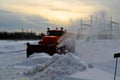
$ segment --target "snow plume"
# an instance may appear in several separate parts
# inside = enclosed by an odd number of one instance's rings
[[[76,41],[76,34],[71,32],[68,32],[64,33],[64,34],[58,41],[59,45],[58,43],[58,48],[60,49],[60,53],[63,53],[61,54],[66,53],[70,52],[75,53],[75,49]]]
[[[71,53],[69,53],[65,55],[55,55],[47,62],[42,65],[39,65],[34,68],[33,69],[28,71],[23,74],[26,76],[27,76],[32,80],[65,80],[62,78],[68,75],[70,75],[78,71],[84,71],[90,67],[91,66],[82,62],[80,62],[80,60],[75,56]]]
[[[67,32],[58,40],[59,45],[57,46],[60,47],[61,47],[65,45],[66,47],[66,48],[70,49],[74,47],[75,47],[76,38],[76,34],[75,33]]]
[[[119,23],[115,20],[113,19],[115,18],[111,18],[107,16],[106,15],[106,14],[103,15],[102,13],[101,15],[99,14],[97,15],[92,16],[88,19],[82,19],[75,22],[71,25],[70,26],[68,29],[70,32],[77,34],[77,39],[80,39],[89,41],[90,40],[101,39],[105,40],[103,39],[115,39],[119,37],[120,38],[119,36],[120,32]]]

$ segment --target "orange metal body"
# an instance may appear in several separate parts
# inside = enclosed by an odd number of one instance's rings
[[[64,33],[66,31],[60,30],[48,30],[47,33],[47,35],[43,37],[43,39],[38,42],[38,45],[32,45],[29,43],[27,43],[27,50],[26,48],[27,54],[26,52],[27,56],[28,57],[34,53],[37,52],[35,53],[39,53],[44,52],[49,54],[50,55],[54,55],[52,54],[58,53],[58,49],[57,45],[58,43],[57,42]]]

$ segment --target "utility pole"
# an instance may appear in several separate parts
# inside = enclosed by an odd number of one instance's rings
[[[93,23],[93,16],[91,14],[91,19],[90,20],[92,26]]]
[[[82,31],[83,26],[83,22],[81,18],[81,25],[80,26]]]
[[[114,30],[115,31],[116,30],[115,27],[118,27],[117,32],[119,32],[119,23],[112,20],[112,17],[110,17],[110,36],[112,36]],[[114,26],[113,27],[113,25],[114,25]]]
[[[113,28],[112,21],[112,17],[110,17],[110,34],[109,32],[110,36],[109,36],[111,39],[112,35]]]
[[[98,22],[98,17],[96,13],[96,22]]]

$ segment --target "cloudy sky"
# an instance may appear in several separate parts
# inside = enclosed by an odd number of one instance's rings
[[[49,26],[65,26],[70,25],[71,21],[76,21],[82,18],[87,18],[91,15],[98,13],[103,12],[110,16],[115,17],[113,18],[119,21],[120,15],[120,0],[1,0],[0,3],[0,29],[3,30],[18,30],[22,28],[29,29],[37,31],[39,27],[40,30],[45,28]]]

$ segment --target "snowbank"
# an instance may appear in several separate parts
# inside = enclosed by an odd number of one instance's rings
[[[52,57],[45,53],[35,53],[28,58],[29,59],[25,58],[27,59],[23,61],[23,62],[15,64],[14,67],[14,68],[27,69],[27,70],[32,69],[32,68],[38,66],[36,65],[41,65],[46,62],[50,60]]]
[[[41,65],[38,65],[34,68],[26,72],[24,72],[24,75],[27,76],[32,80],[63,80],[62,77],[63,76],[71,75],[72,74],[77,72],[78,71],[82,72],[89,68],[89,65],[82,62],[80,62],[80,60],[75,56],[71,53],[69,53],[65,55],[55,55],[48,61]]]

